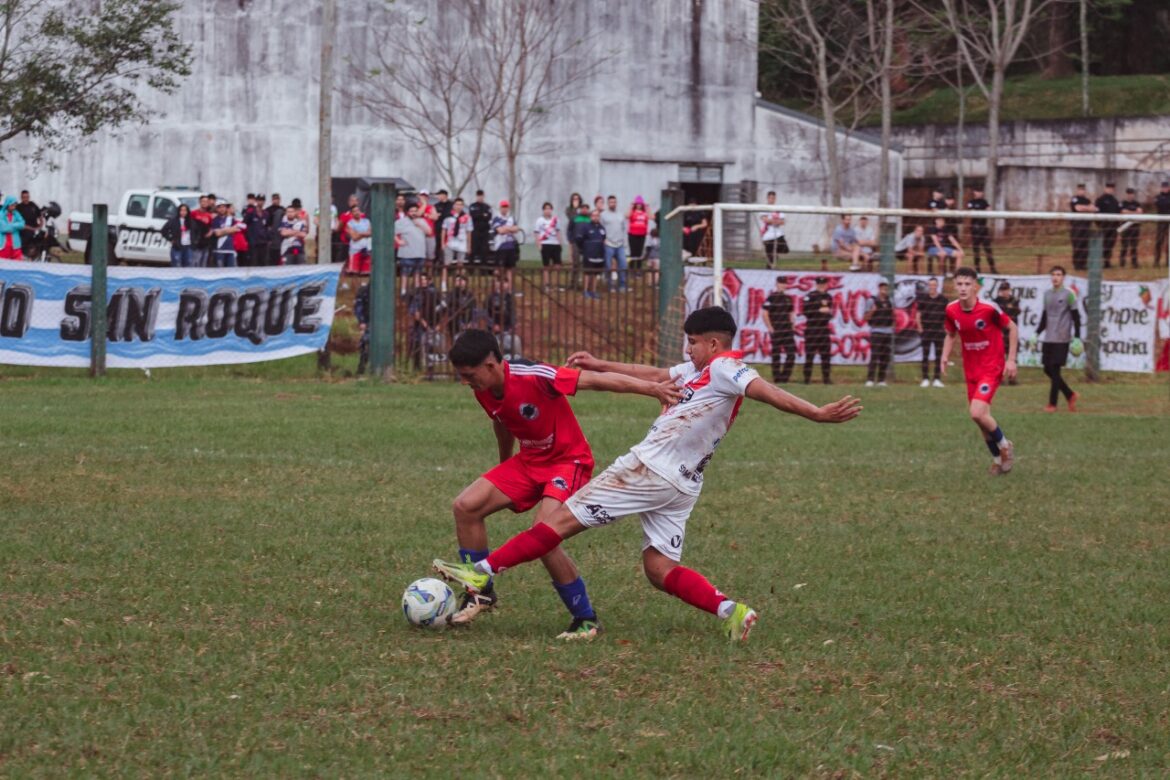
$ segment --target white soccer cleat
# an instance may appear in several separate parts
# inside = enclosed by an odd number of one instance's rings
[[[999,446],[1000,452],[1000,473],[1005,474],[1011,471],[1014,465],[1015,457],[1014,448],[1014,444],[1010,441],[1004,438]]]

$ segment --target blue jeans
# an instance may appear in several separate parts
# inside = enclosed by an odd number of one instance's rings
[[[179,247],[172,247],[170,254],[172,267],[192,267],[192,248],[189,246],[181,246]]]
[[[217,251],[213,252],[215,260],[219,268],[237,268],[236,255],[235,251]]]
[[[615,269],[615,265],[618,271],[619,287],[624,290],[627,285],[627,258],[624,246],[614,247],[606,245],[604,249],[606,269],[611,272]],[[611,274],[608,285],[610,290],[614,289],[613,279]],[[616,264],[610,261],[616,259]]]

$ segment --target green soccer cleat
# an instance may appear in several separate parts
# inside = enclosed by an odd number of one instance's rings
[[[596,617],[587,619],[583,618],[574,618],[568,629],[561,633],[555,638],[565,641],[588,641],[593,639],[604,630]]]
[[[444,561],[440,559],[433,559],[433,570],[446,580],[460,584],[467,592],[479,594],[487,590],[491,582],[491,576],[478,571],[472,563],[453,563]]]
[[[748,636],[758,619],[758,614],[745,604],[737,603],[730,617],[725,620],[723,626],[723,631],[732,642],[739,642],[746,641]]]

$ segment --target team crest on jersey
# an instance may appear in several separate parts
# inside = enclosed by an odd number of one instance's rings
[[[982,319],[977,319],[975,322],[976,329],[981,330],[985,329],[987,323]]]
[[[551,482],[555,487],[561,490],[566,491],[568,490],[568,483],[563,477],[557,476],[552,479]]]
[[[535,420],[539,415],[539,409],[535,404],[529,403],[524,403],[519,408],[520,415],[527,420]]]

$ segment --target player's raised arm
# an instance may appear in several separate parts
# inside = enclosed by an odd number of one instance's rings
[[[641,394],[656,398],[664,405],[669,406],[677,402],[681,395],[681,391],[669,377],[664,381],[654,382],[617,372],[600,372],[589,370],[582,370],[578,382],[579,389]]]
[[[816,422],[827,423],[842,423],[853,419],[859,415],[863,408],[860,399],[850,396],[846,396],[832,403],[819,407],[772,384],[761,378],[757,378],[750,383],[746,390],[746,396],[769,405],[781,411],[803,417]]]
[[[632,364],[601,360],[596,358],[586,351],[579,351],[572,354],[567,361],[568,366],[586,371],[622,374],[654,383],[668,381],[672,378],[668,369],[639,364]]]

